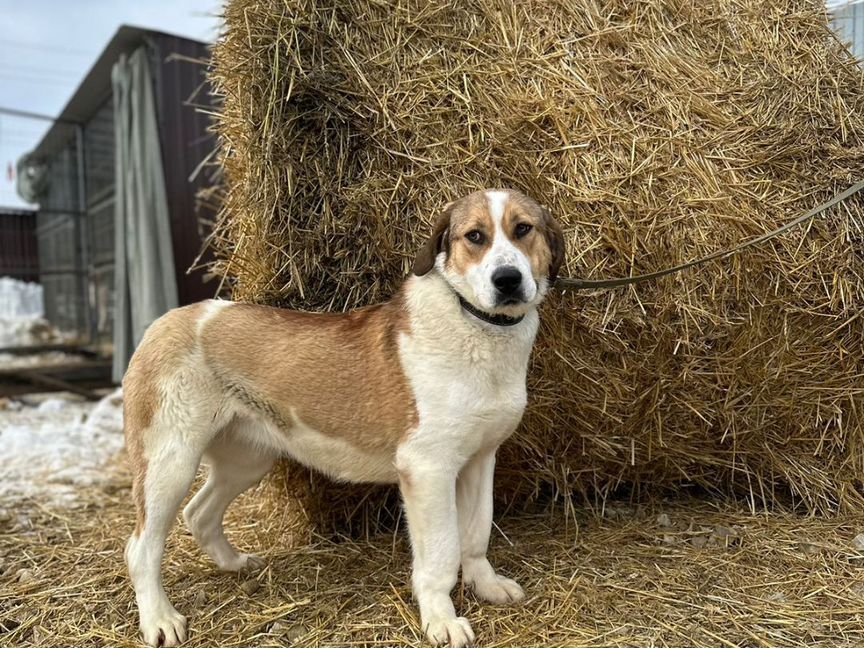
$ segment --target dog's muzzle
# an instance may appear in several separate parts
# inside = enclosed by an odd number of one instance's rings
[[[522,274],[520,270],[513,266],[501,266],[494,271],[491,278],[492,282],[496,289],[496,305],[514,305],[524,301],[524,297],[522,287]]]

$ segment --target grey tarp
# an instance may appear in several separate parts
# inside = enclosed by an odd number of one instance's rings
[[[153,82],[150,71],[147,50],[143,46],[127,57],[122,55],[112,69],[114,112],[116,188],[115,203],[115,304],[113,377],[117,382],[122,378],[135,347],[140,341],[146,328],[158,317],[178,304],[170,225],[154,101]]]

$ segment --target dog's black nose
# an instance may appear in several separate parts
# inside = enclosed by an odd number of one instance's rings
[[[492,275],[492,281],[496,288],[504,295],[512,295],[520,289],[522,278],[521,272],[516,268],[512,266],[503,266],[496,269]]]

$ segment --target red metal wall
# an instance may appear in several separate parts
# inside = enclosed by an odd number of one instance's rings
[[[200,212],[196,207],[196,193],[201,189],[209,186],[209,168],[200,173],[190,182],[189,178],[216,147],[216,135],[209,133],[210,117],[196,108],[212,109],[212,101],[206,77],[206,63],[210,56],[208,46],[181,38],[160,35],[152,40],[156,50],[157,72],[156,97],[167,199],[172,225],[172,234],[179,301],[181,305],[213,297],[217,287],[217,281],[205,282],[203,270],[188,271],[201,251],[205,232],[200,220],[213,215]],[[212,257],[207,253],[201,260],[207,262]]]
[[[8,276],[27,281],[38,281],[39,269],[39,261],[36,231],[36,212],[27,210],[14,210],[0,209],[0,276]]]

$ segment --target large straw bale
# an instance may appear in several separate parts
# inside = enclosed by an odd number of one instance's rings
[[[529,0],[521,2],[418,0],[230,0],[225,10],[226,30],[215,49],[213,79],[225,103],[218,123],[227,191],[213,243],[220,257],[216,267],[236,299],[314,310],[341,310],[385,299],[405,276],[433,218],[446,202],[480,187],[514,186],[546,204],[565,226],[569,251],[567,274],[596,277],[652,271],[711,252],[767,231],[859,179],[864,171],[864,75],[833,35],[818,0]],[[618,488],[676,488],[685,483],[773,502],[790,497],[809,510],[828,511],[861,501],[864,372],[861,219],[864,202],[858,197],[822,220],[736,258],[633,288],[607,292],[555,294],[542,309],[543,327],[530,372],[530,407],[517,437],[502,449],[498,481],[512,504],[540,493],[604,495]],[[336,498],[351,513],[364,504],[318,482],[300,497],[313,519]]]

